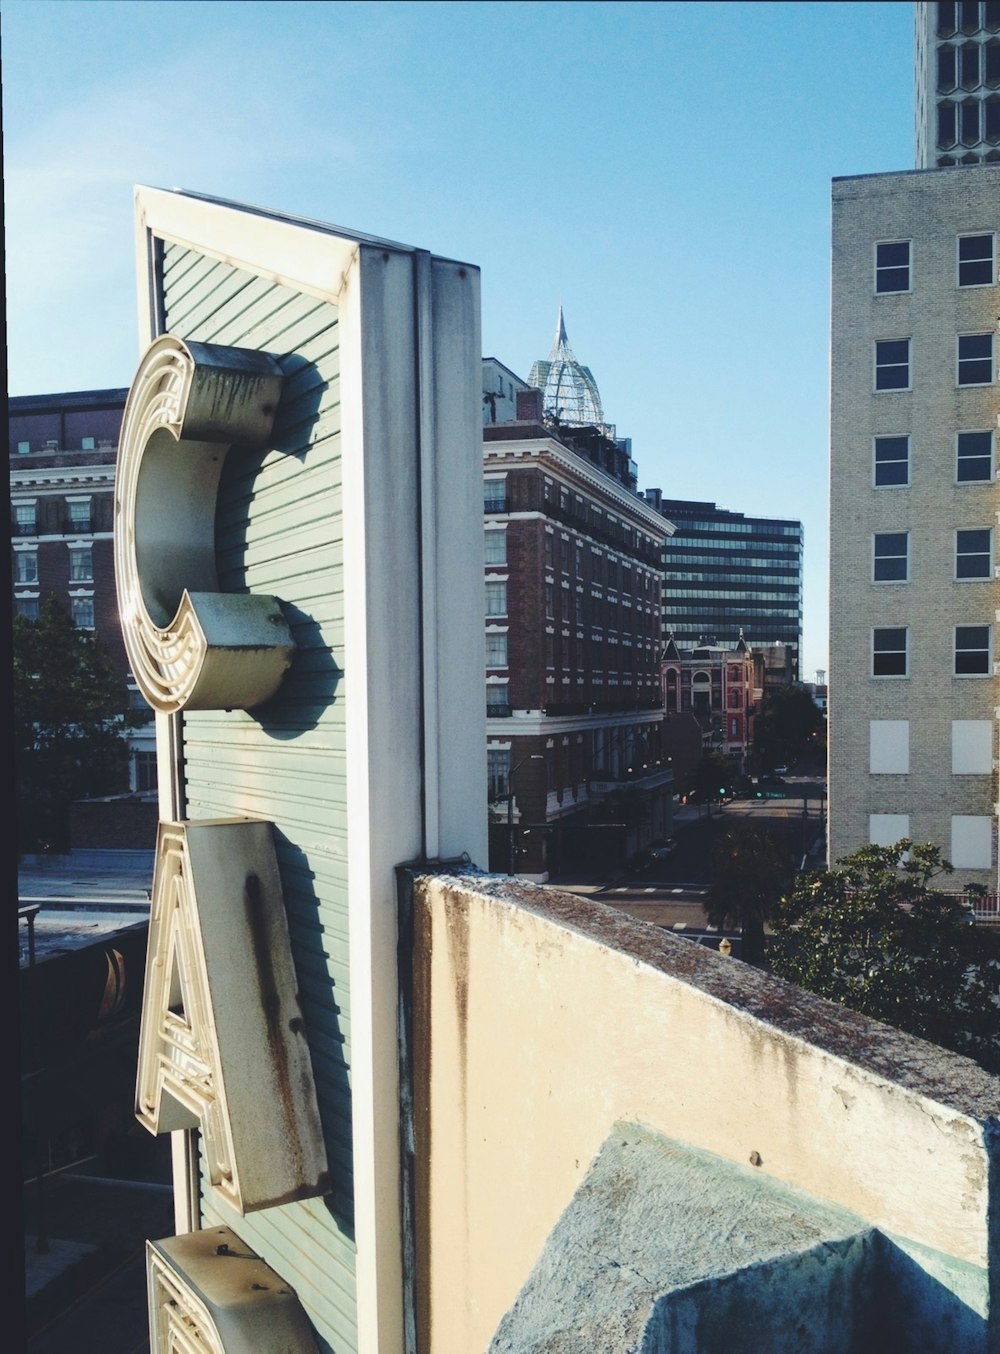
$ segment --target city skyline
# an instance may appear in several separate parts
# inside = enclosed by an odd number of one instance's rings
[[[712,500],[733,511],[803,520],[805,528],[804,678],[826,665],[829,216],[830,177],[911,168],[913,161],[913,14],[911,5],[809,4],[503,4],[484,10],[465,4],[26,4],[13,0],[3,12],[9,389],[13,395],[128,385],[137,360],[132,199],[134,183],[187,187],[396,238],[477,263],[483,270],[483,349],[523,376],[549,344],[560,304],[578,359],[594,371],[608,419],[632,442],[642,487],[660,487],[668,497]]]

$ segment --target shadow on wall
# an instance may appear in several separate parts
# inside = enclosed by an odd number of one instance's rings
[[[316,885],[315,869],[306,853],[275,827],[274,840],[292,943],[292,953],[316,1086],[317,1099],[333,1188],[324,1201],[346,1236],[354,1237],[352,1110],[349,1065],[345,1049],[345,1037],[341,1027],[341,1007],[336,980],[329,971],[327,949],[337,942],[324,926]]]
[[[272,354],[286,374],[269,448],[232,447],[223,466],[217,502],[215,537],[220,586],[225,592],[246,593],[253,591],[247,575],[250,559],[257,570],[268,565],[267,536],[274,534],[273,562],[279,566],[287,551],[287,520],[300,512],[293,494],[289,502],[288,488],[268,483],[283,480],[281,463],[292,459],[309,490],[308,473],[313,459],[321,468],[329,466],[329,440],[339,434],[339,407],[321,411],[329,389],[315,365],[294,355]],[[338,689],[341,672],[334,658],[332,635],[337,634],[343,618],[336,616],[337,592],[321,575],[336,568],[340,542],[308,525],[302,531],[294,559],[297,580],[330,609],[330,615],[319,618],[286,599],[275,584],[296,648],[289,668],[275,697],[247,712],[269,736],[284,742],[314,729],[328,711]],[[331,506],[330,521],[336,521],[336,505]],[[269,487],[274,501],[264,506]]]

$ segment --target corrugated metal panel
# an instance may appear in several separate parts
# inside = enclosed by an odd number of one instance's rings
[[[346,795],[343,648],[343,564],[341,507],[338,326],[335,307],[179,246],[166,245],[163,264],[164,306],[168,331],[184,339],[267,350],[287,373],[272,446],[267,452],[234,450],[227,461],[220,488],[216,538],[221,585],[228,590],[265,592],[279,597],[297,645],[295,660],[276,698],[256,711],[187,713],[184,718],[185,785],[190,819],[246,814],[273,820],[302,1008],[306,1018],[334,1189],[332,1198],[287,1205],[241,1219],[219,1213],[208,1192],[203,1202],[205,1223],[226,1222],[295,1288],[322,1340],[339,1353],[356,1349],[350,1089],[350,1018],[346,873]]]

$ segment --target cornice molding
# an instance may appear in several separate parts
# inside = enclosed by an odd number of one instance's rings
[[[611,477],[553,439],[549,438],[484,443],[484,455],[488,463],[513,457],[522,467],[526,461],[544,469],[546,460],[554,461],[560,469],[612,500],[620,511],[629,513],[642,523],[645,530],[665,540],[675,533],[673,524],[649,507],[644,500],[630,494]]]
[[[114,485],[115,464],[108,464],[97,467],[71,466],[16,470],[12,470],[10,477],[10,494],[25,493],[57,492],[64,487],[75,489],[92,488],[111,491]]]

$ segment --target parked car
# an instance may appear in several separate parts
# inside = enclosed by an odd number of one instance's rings
[[[645,874],[664,861],[675,851],[677,843],[675,839],[669,837],[664,842],[652,845],[636,853],[629,861],[627,867],[630,874]]]

